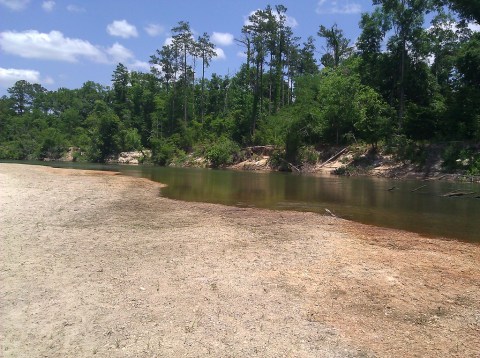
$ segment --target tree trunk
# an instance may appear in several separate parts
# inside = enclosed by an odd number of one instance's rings
[[[204,52],[202,59],[202,73],[201,94],[201,119],[202,125],[204,122],[204,86],[205,68],[205,54]]]
[[[401,59],[400,64],[401,68],[400,69],[400,75],[399,98],[399,113],[398,111],[399,129],[401,129],[402,128],[404,116],[405,106],[405,80],[404,82],[405,74],[405,63],[406,41],[405,36],[403,33],[402,38]]]
[[[187,82],[187,48],[185,45],[184,50],[184,119],[185,125],[187,122],[187,91],[188,87]]]

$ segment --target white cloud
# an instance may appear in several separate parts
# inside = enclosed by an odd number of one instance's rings
[[[23,69],[12,69],[0,68],[0,86],[8,88],[14,85],[17,81],[21,80],[25,80],[32,83],[40,83],[40,74],[37,70]]]
[[[52,77],[48,76],[42,78],[39,71],[28,69],[16,69],[10,68],[8,69],[0,67],[0,87],[9,88],[13,86],[17,81],[23,80],[27,81],[31,83],[37,83],[45,85],[52,85],[56,82]]]
[[[216,54],[214,58],[212,59],[217,60],[222,60],[226,59],[226,56],[223,50],[224,49],[219,48],[215,48],[214,50]]]
[[[145,30],[148,34],[149,35],[153,37],[157,36],[163,33],[165,30],[163,26],[158,24],[150,24],[144,28]]]
[[[108,64],[122,63],[129,67],[140,69],[144,69],[149,67],[147,64],[136,59],[132,51],[117,42],[107,48],[96,46],[85,40],[66,38],[60,31],[52,31],[49,33],[40,33],[34,30],[31,30],[20,33],[14,32],[6,32],[0,33],[0,48],[7,53],[26,58],[30,58],[71,62],[78,62],[82,57],[97,63]]]
[[[118,43],[116,43],[106,50],[106,53],[110,56],[111,62],[116,63],[126,63],[132,59],[134,58],[134,57],[133,53],[122,45]]]
[[[42,3],[42,7],[46,12],[50,12],[54,10],[53,9],[55,5],[55,1],[51,0],[47,0]]]
[[[125,20],[116,20],[107,26],[107,31],[110,35],[125,38],[136,37],[139,35],[135,26],[130,24]]]
[[[470,23],[468,26],[468,28],[474,32],[480,32],[480,24],[474,23]]]
[[[167,37],[164,42],[164,46],[168,46],[173,44],[173,38],[171,37]]]
[[[20,11],[26,8],[30,1],[31,0],[0,0],[0,5],[2,5],[12,10],[16,11]]]
[[[233,34],[227,33],[213,32],[211,39],[213,43],[223,46],[228,46],[232,44],[233,44],[234,38]]]
[[[319,14],[354,14],[359,13],[363,10],[360,4],[354,1],[346,0],[319,0],[317,4],[316,13]]]
[[[106,52],[109,56],[109,61],[114,64],[122,63],[128,68],[139,70],[150,70],[150,65],[146,62],[141,61],[136,59],[133,53],[122,45],[118,43],[116,43],[106,50]]]
[[[147,62],[136,60],[130,64],[129,67],[133,69],[140,70],[149,71],[150,69],[150,64]]]
[[[104,63],[108,62],[107,58],[104,52],[98,47],[85,40],[68,38],[58,31],[52,31],[49,33],[41,33],[35,30],[28,30],[23,32],[18,32],[8,31],[0,33],[0,48],[5,52],[25,58],[31,58],[72,62],[77,62],[80,57],[87,58],[95,62]]]
[[[67,9],[69,12],[76,13],[81,13],[86,12],[85,8],[83,8],[73,4],[69,4],[67,7]]]

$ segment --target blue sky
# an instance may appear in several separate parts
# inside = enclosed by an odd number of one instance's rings
[[[91,80],[109,86],[111,75],[119,61],[132,70],[148,71],[148,60],[155,50],[161,48],[170,35],[169,30],[181,20],[188,21],[197,35],[208,32],[218,48],[218,57],[212,62],[210,71],[223,75],[236,72],[244,60],[239,54],[243,49],[232,39],[240,37],[241,29],[250,13],[257,9],[262,9],[269,5],[283,4],[288,8],[289,21],[296,35],[304,40],[311,35],[315,36],[320,25],[330,26],[336,23],[344,30],[347,37],[355,41],[360,31],[358,27],[361,12],[370,12],[372,8],[370,0],[287,0],[275,2],[246,0],[241,1],[213,0],[180,0],[174,1],[151,0],[0,0],[0,95],[7,94],[6,90],[17,80],[24,79],[30,82],[40,83],[47,88],[53,90],[60,87],[79,88],[84,82]],[[317,58],[321,57],[321,41],[317,38]]]

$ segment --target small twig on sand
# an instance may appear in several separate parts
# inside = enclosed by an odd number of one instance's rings
[[[330,209],[325,208],[325,210],[329,215],[333,217],[338,217],[333,213],[329,210]]]

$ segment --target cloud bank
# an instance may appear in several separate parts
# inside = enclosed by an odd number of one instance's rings
[[[40,83],[40,74],[38,71],[27,69],[0,68],[0,86],[7,88],[12,87],[17,81],[21,80],[25,80],[32,83]]]
[[[74,63],[84,59],[97,63],[106,64],[113,64],[121,62],[128,66],[140,69],[149,69],[145,62],[138,61],[130,50],[117,42],[110,47],[106,47],[97,46],[85,40],[65,37],[60,31],[52,31],[48,33],[42,33],[35,30],[28,30],[23,32],[8,31],[0,33],[0,48],[6,53],[25,58],[44,60],[50,60]]]

